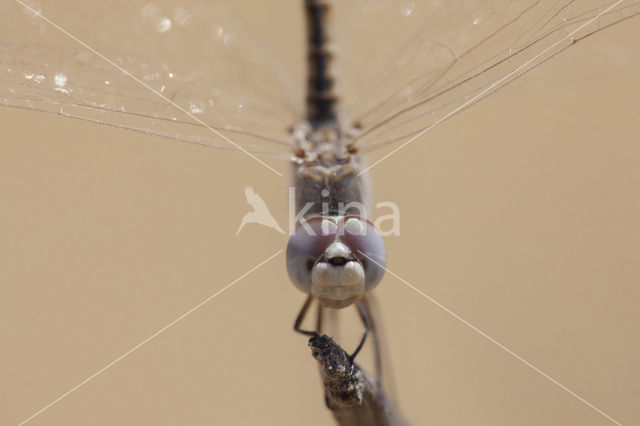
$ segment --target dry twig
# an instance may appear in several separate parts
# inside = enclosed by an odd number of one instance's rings
[[[319,363],[325,390],[325,401],[340,426],[406,426],[385,394],[383,389],[376,380],[372,380],[366,372],[350,360],[348,354],[327,335],[310,337],[309,342],[313,356]]]

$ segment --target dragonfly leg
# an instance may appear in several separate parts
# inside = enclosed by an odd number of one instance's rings
[[[380,342],[379,335],[375,323],[374,315],[372,313],[370,305],[368,300],[365,296],[362,300],[363,307],[366,312],[369,323],[369,328],[371,332],[372,336],[372,340],[374,353],[374,365],[376,376],[378,383],[382,382],[381,381],[382,375],[382,355],[380,346]]]
[[[296,318],[294,325],[294,330],[299,333],[309,336],[316,336],[319,334],[315,331],[303,330],[301,327],[303,321],[313,301],[313,296],[310,295],[306,300]]]
[[[321,303],[318,303],[317,306],[316,328],[317,335],[318,334],[322,334],[323,318],[323,307]]]
[[[366,340],[370,327],[371,322],[370,320],[368,311],[362,301],[359,299],[356,303],[356,307],[365,327],[365,330],[362,338],[359,344],[353,353],[349,357],[352,362],[358,354],[362,348]]]

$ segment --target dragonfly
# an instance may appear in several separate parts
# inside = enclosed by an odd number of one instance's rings
[[[21,34],[18,40],[3,39],[0,49],[0,96],[3,106],[41,111],[135,131],[201,147],[238,151],[290,161],[296,173],[299,209],[310,200],[321,201],[336,194],[347,181],[335,181],[327,188],[302,181],[322,168],[352,169],[351,177],[365,171],[359,159],[378,149],[400,146],[486,98],[579,41],[614,24],[636,17],[640,12],[638,2],[598,1],[512,1],[394,2],[356,1],[345,10],[325,2],[307,2],[315,7],[334,9],[336,26],[350,27],[349,37],[335,39],[346,44],[334,56],[349,65],[348,49],[375,31],[381,16],[391,16],[404,31],[390,53],[381,49],[370,68],[380,71],[367,76],[328,73],[329,51],[318,46],[310,47],[310,69],[317,73],[308,79],[305,99],[291,83],[295,80],[271,54],[245,31],[227,7],[197,1],[176,7],[172,2],[135,3],[130,22],[109,22],[109,1],[90,12],[105,17],[105,27],[127,27],[131,32],[129,45],[108,47],[108,40],[93,40],[103,53],[150,87],[146,88],[90,51],[69,41],[66,35],[42,23],[39,17],[18,4],[3,3],[3,16],[15,16],[4,34]],[[366,327],[371,327],[365,293],[380,281],[385,249],[373,228],[358,216],[332,207],[328,215],[312,212],[320,227],[337,230],[352,229],[373,237],[372,249],[355,250],[340,241],[321,240],[319,248],[292,236],[287,265],[294,284],[309,295],[301,313],[316,299],[327,309],[355,303]],[[306,275],[325,275],[315,281],[332,285],[344,277],[346,268],[356,268],[357,292],[328,296]],[[335,203],[365,199],[364,182],[356,192],[330,199]],[[137,46],[159,45],[156,52],[139,51]],[[333,78],[343,83],[344,93],[334,92]],[[234,144],[212,132],[212,128],[232,140]],[[312,265],[298,258],[316,257]],[[182,47],[187,43],[195,48],[185,53]],[[367,262],[368,257],[379,259],[379,265]],[[301,315],[295,326],[300,330]],[[168,104],[157,93],[172,101]]]

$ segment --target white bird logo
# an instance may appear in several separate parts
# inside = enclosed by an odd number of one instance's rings
[[[245,196],[248,204],[252,206],[254,211],[245,214],[241,221],[241,223],[236,233],[237,236],[244,226],[249,223],[256,223],[275,229],[280,233],[284,233],[273,216],[271,214],[262,198],[250,187],[245,187]]]

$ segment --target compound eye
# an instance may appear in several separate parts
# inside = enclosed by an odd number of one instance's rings
[[[358,218],[354,217],[349,217],[351,218],[347,218],[344,224],[344,231],[352,235],[364,235],[366,230],[365,222]]]
[[[287,272],[294,285],[300,290],[306,293],[310,293],[311,289],[311,270],[313,266],[331,244],[336,241],[336,236],[338,232],[338,227],[336,223],[329,218],[318,217],[309,219],[303,224],[299,226],[289,240],[286,253]]]
[[[381,236],[374,226],[368,221],[355,217],[348,217],[344,222],[344,231],[340,236],[340,241],[350,248],[353,253],[363,265],[365,273],[365,290],[368,291],[374,288],[381,280],[384,274],[384,269],[386,265],[386,250],[384,242]]]

